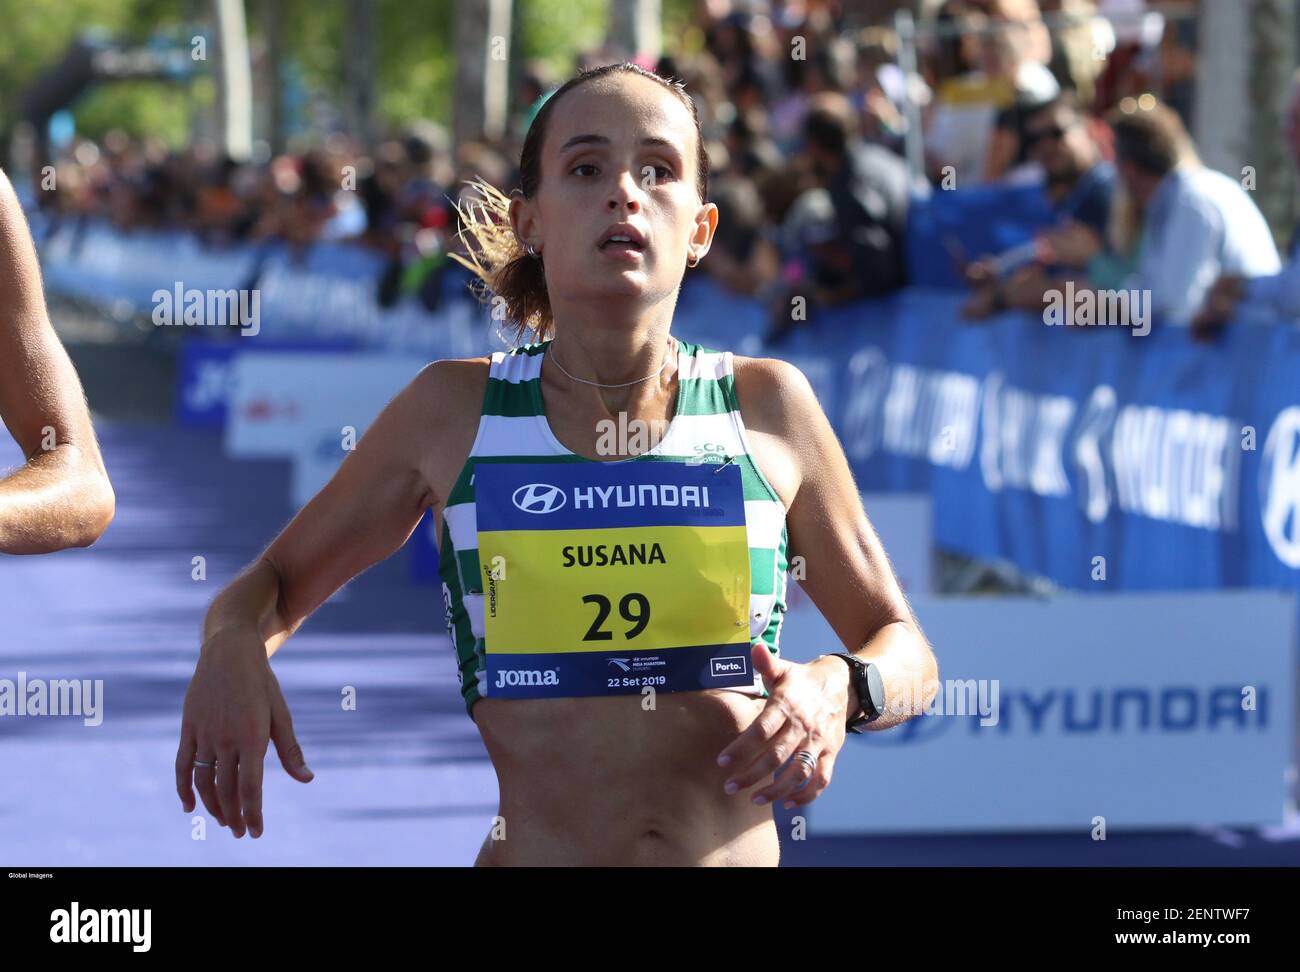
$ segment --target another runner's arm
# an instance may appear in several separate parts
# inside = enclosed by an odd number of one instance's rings
[[[0,415],[28,461],[8,476],[0,475],[0,553],[32,554],[91,545],[103,534],[115,513],[115,498],[103,464],[80,381],[49,320],[45,305],[35,247],[15,192],[4,174],[0,171]]]
[[[917,713],[938,679],[937,662],[907,602],[880,541],[865,512],[847,458],[807,378],[796,366],[774,359],[754,359],[744,387],[738,378],[738,394],[746,409],[747,425],[778,437],[798,469],[798,486],[786,517],[791,556],[803,555],[805,577],[800,583],[850,653],[877,665],[885,682],[887,714],[870,725],[872,729],[889,728]],[[819,652],[835,652],[838,646],[818,646]],[[844,666],[838,658],[824,661]]]
[[[426,509],[443,501],[435,492],[430,471],[458,448],[456,428],[446,419],[458,398],[468,362],[441,361],[431,364],[388,404],[342,463],[327,485],[298,513],[258,559],[215,598],[204,623],[204,646],[231,637],[241,641],[253,634],[262,639],[270,656],[314,611],[351,578],[397,551],[414,531]]]

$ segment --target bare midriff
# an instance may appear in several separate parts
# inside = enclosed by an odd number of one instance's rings
[[[718,766],[717,756],[762,711],[764,700],[732,690],[658,693],[652,705],[640,695],[513,700],[484,698],[472,710],[497,774],[500,791],[499,821],[485,840],[476,862],[477,866],[694,866],[698,865],[775,866],[779,859],[779,844],[771,805],[756,806],[751,798],[771,777],[733,795],[723,788],[735,768]]]

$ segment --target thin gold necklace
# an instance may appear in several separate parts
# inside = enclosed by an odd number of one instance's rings
[[[551,357],[553,362],[566,376],[575,381],[601,388],[617,388],[626,387],[647,381],[659,375],[669,363],[672,339],[665,351],[664,360],[659,369],[640,379],[624,383],[614,384],[604,384],[576,377],[567,371],[554,355],[554,339],[551,344]]]

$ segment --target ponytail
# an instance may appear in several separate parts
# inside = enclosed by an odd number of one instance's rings
[[[541,258],[529,257],[515,234],[509,218],[510,198],[480,178],[469,184],[477,193],[466,193],[454,204],[462,225],[456,234],[465,245],[469,260],[453,252],[449,257],[472,271],[477,279],[471,286],[483,302],[493,304],[493,317],[500,320],[502,316],[514,325],[516,341],[522,341],[530,329],[541,341],[553,336],[553,321]]]

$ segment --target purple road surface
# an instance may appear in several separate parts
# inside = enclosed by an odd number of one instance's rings
[[[99,426],[103,448],[118,497],[116,520],[95,548],[39,557],[0,557],[0,678],[103,679],[102,725],[88,726],[78,717],[0,717],[0,858],[8,865],[466,865],[472,863],[496,808],[496,781],[484,748],[460,701],[436,588],[410,585],[401,554],[348,584],[276,656],[273,663],[315,780],[305,786],[287,777],[271,748],[266,759],[263,838],[237,840],[207,817],[201,802],[194,816],[185,814],[175,793],[173,768],[183,699],[197,657],[199,625],[209,600],[288,520],[288,464],[225,461],[217,438],[153,426]],[[206,557],[207,581],[192,580],[195,556]],[[356,709],[344,710],[343,691],[355,689]],[[6,442],[5,467],[21,459]]]

